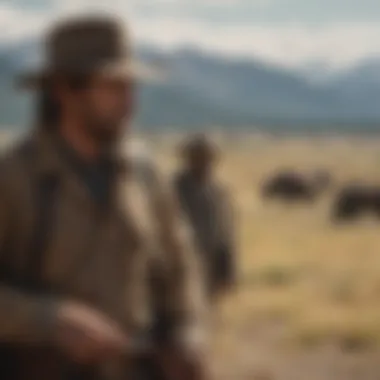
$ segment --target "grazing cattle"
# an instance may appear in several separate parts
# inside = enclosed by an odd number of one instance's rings
[[[289,202],[300,201],[312,201],[330,184],[331,180],[330,173],[323,171],[316,172],[311,175],[306,175],[291,171],[282,171],[268,180],[264,185],[262,189],[262,194],[264,198],[271,199],[278,199]]]
[[[380,187],[373,186],[362,184],[353,184],[343,188],[337,196],[333,208],[333,219],[339,221],[355,220],[366,214],[373,214],[380,218]]]

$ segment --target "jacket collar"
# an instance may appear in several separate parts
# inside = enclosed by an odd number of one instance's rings
[[[35,167],[38,173],[42,175],[61,175],[65,173],[69,170],[67,161],[58,148],[56,135],[50,132],[45,128],[38,128],[33,131],[30,139],[32,147],[35,149],[35,153],[34,157],[35,161]],[[110,152],[109,158],[112,166],[117,174],[121,175],[126,174],[130,166],[130,163],[126,155],[123,154],[121,147],[118,146]]]

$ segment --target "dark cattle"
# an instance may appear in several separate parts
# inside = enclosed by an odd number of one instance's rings
[[[347,186],[341,190],[336,199],[333,209],[333,219],[338,221],[351,220],[357,219],[366,214],[373,214],[380,218],[380,187],[370,186],[362,184],[356,184]]]
[[[284,201],[312,201],[330,184],[331,180],[329,173],[322,171],[317,172],[310,176],[305,175],[298,173],[289,171],[287,172],[280,172],[265,183],[262,189],[262,194],[264,198],[271,199],[280,199]]]

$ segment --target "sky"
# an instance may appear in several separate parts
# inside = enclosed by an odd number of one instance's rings
[[[52,21],[69,14],[98,11],[105,11],[114,13],[128,22],[137,43],[148,43],[167,49],[171,49],[189,45],[207,51],[231,57],[258,58],[287,67],[297,67],[317,64],[323,66],[338,69],[357,64],[359,61],[374,57],[380,57],[380,0],[375,0],[0,0],[0,43],[12,42],[42,33]]]

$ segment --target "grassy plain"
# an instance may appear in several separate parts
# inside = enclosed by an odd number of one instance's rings
[[[219,141],[224,156],[219,168],[221,179],[227,183],[233,195],[239,222],[239,264],[240,280],[238,290],[220,303],[214,326],[216,332],[213,353],[217,359],[220,379],[316,379],[321,380],[380,379],[380,365],[376,366],[380,343],[380,221],[369,218],[352,225],[338,226],[330,222],[330,208],[339,188],[352,181],[362,181],[380,184],[380,139],[352,137],[304,137],[282,138],[255,136],[230,136]],[[329,170],[334,178],[332,186],[315,204],[294,206],[264,202],[260,196],[260,184],[276,170],[292,168],[305,172],[320,168]],[[163,139],[164,143],[157,140],[154,144],[163,167],[170,173],[175,168],[174,141]]]
[[[255,135],[218,136],[222,157],[218,174],[230,189],[235,204],[238,222],[239,266],[239,283],[236,291],[222,300],[214,311],[212,333],[211,361],[218,380],[380,380],[380,220],[368,218],[352,225],[338,226],[330,221],[331,203],[341,187],[353,181],[363,181],[380,185],[380,138],[338,137],[292,137],[284,138]],[[316,169],[327,169],[333,176],[333,184],[315,204],[293,206],[262,201],[259,187],[267,177],[278,170],[289,168],[307,172]],[[163,169],[169,176],[177,166],[176,147],[180,136],[144,136]],[[6,147],[7,136],[0,141]]]

